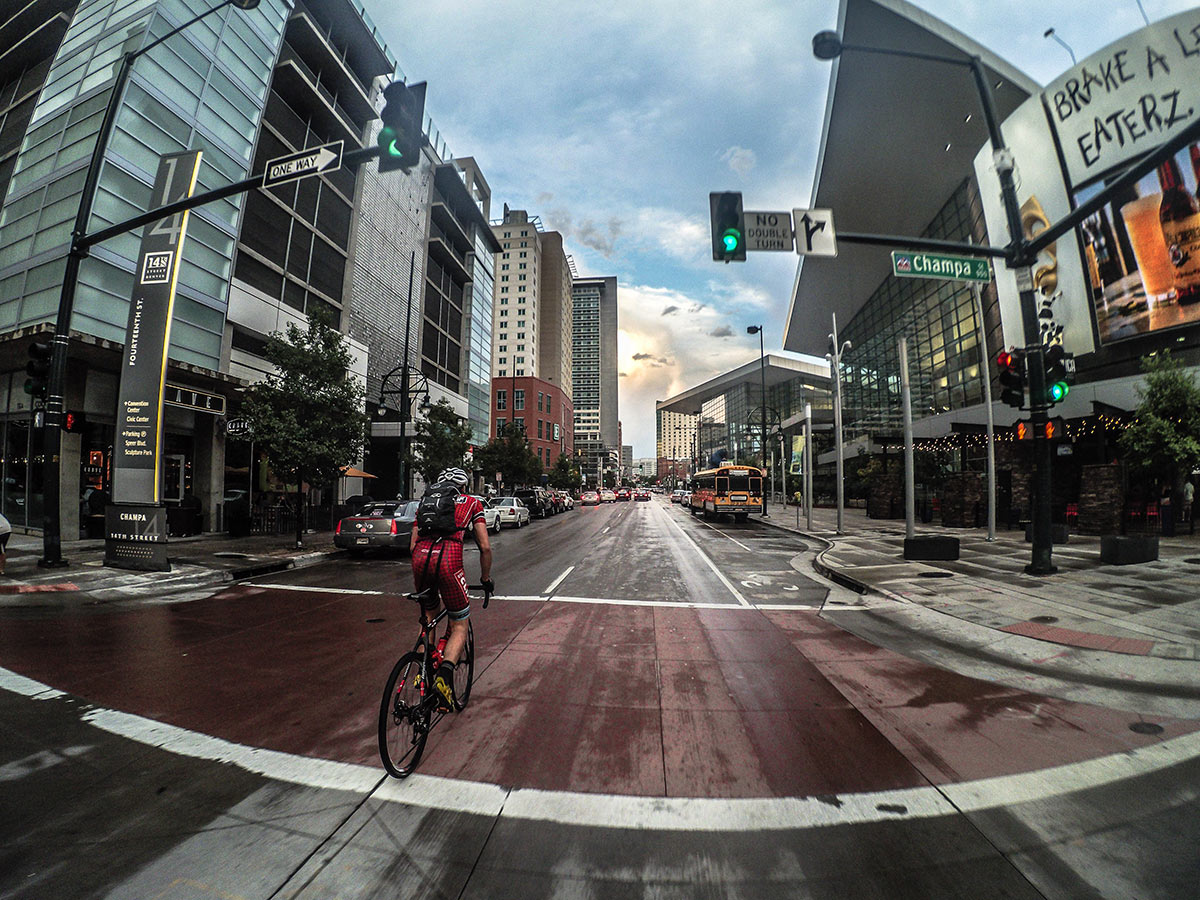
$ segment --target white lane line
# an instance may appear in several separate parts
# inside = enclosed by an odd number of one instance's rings
[[[83,714],[83,720],[105,731],[180,755],[231,764],[272,779],[300,785],[344,791],[424,808],[533,821],[548,821],[575,826],[670,831],[742,832],[784,830],[944,816],[1042,801],[1151,774],[1200,757],[1200,732],[1091,760],[1046,769],[955,784],[838,795],[836,804],[824,799],[791,797],[733,799],[641,797],[504,788],[496,785],[416,774],[403,781],[386,778],[378,767],[316,759],[243,745],[123,712],[94,707]],[[0,668],[0,688],[28,697],[65,696],[48,686]]]
[[[542,592],[547,595],[552,594],[557,587],[564,581],[576,566],[570,566],[563,572]]]
[[[691,608],[735,610],[743,610],[751,607],[727,603],[723,604],[699,602],[662,600],[639,600],[557,596],[547,599],[553,602],[563,602],[568,603],[655,607]]]
[[[701,521],[704,526],[710,528],[731,541],[743,549],[749,552],[755,552],[752,548],[731,537],[729,534],[724,532],[707,522]]]
[[[302,585],[250,582],[242,582],[246,586],[285,591],[355,595],[381,595],[390,594],[399,595],[404,593],[404,589],[400,588],[392,592],[343,588],[312,586]]]
[[[758,610],[776,611],[805,610],[809,611],[822,609],[820,604],[768,604],[758,603],[754,605]]]
[[[607,526],[602,530],[602,534],[609,532],[611,530],[611,526]]]
[[[695,551],[707,564],[719,579],[734,596],[742,607],[751,607],[751,605],[720,570],[714,562],[703,552],[699,546],[671,516],[667,516],[667,520],[676,528],[687,542],[691,544]]]

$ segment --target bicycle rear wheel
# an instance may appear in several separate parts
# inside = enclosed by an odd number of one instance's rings
[[[473,629],[468,618],[468,630],[467,641],[462,655],[455,669],[454,678],[454,686],[456,699],[460,710],[466,707],[469,700],[473,681],[474,659],[474,648]]]
[[[387,681],[380,708],[378,737],[380,755],[385,768],[392,777],[403,778],[412,773],[422,756],[431,723],[430,707],[422,702],[427,692],[421,678],[422,655],[414,651],[406,654],[396,663]]]

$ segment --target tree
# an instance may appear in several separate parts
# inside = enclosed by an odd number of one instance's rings
[[[501,473],[504,483],[510,486],[528,484],[538,479],[541,473],[541,463],[530,449],[524,433],[519,427],[509,424],[503,429],[503,434],[493,438],[476,452],[475,459],[476,466],[484,473],[485,478],[492,478],[497,472]]]
[[[550,485],[556,488],[573,491],[579,488],[582,480],[580,470],[564,452],[558,458],[550,472],[548,480]]]
[[[1131,475],[1144,483],[1159,482],[1174,490],[1184,475],[1200,464],[1200,388],[1194,375],[1164,352],[1143,359],[1144,384],[1137,388],[1141,402],[1137,409],[1135,422],[1120,436],[1119,443]]]
[[[450,467],[462,467],[467,450],[472,442],[472,432],[469,424],[461,420],[453,408],[446,400],[442,399],[429,410],[426,420],[417,423],[416,432],[409,449],[407,463],[419,472],[427,484],[432,484],[443,470]]]
[[[303,484],[331,485],[345,466],[361,457],[368,420],[364,410],[365,386],[347,376],[351,358],[344,336],[331,327],[327,313],[311,313],[306,331],[289,322],[285,335],[277,332],[269,336],[265,355],[276,371],[249,389],[241,414],[248,421],[254,441],[265,450],[274,471],[295,481],[297,487],[296,546],[302,546],[303,522]]]

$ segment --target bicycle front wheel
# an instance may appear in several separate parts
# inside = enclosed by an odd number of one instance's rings
[[[406,778],[416,767],[423,753],[430,726],[430,707],[423,703],[427,690],[422,678],[422,654],[415,652],[404,654],[394,667],[388,679],[381,703],[378,735],[380,755],[385,768],[392,777]]]
[[[473,682],[474,660],[474,646],[473,629],[468,618],[468,630],[467,641],[462,655],[455,669],[454,678],[454,686],[456,699],[460,710],[466,707],[469,700]]]

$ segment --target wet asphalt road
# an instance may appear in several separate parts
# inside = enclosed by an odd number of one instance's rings
[[[789,535],[749,523],[705,523],[657,500],[581,509],[496,537],[494,573],[502,598],[474,614],[480,650],[471,707],[436,730],[419,776],[404,783],[384,778],[375,756],[374,721],[383,676],[411,636],[413,610],[396,595],[407,586],[407,560],[383,557],[336,561],[233,587],[205,600],[80,614],[8,611],[0,627],[0,807],[0,896],[5,897],[847,897],[1194,897],[1200,754],[1195,721],[1160,717],[1161,735],[1131,731],[1137,708],[1102,708],[1031,694],[1003,682],[964,678],[859,640],[816,614],[828,590],[798,562],[810,549]]]

